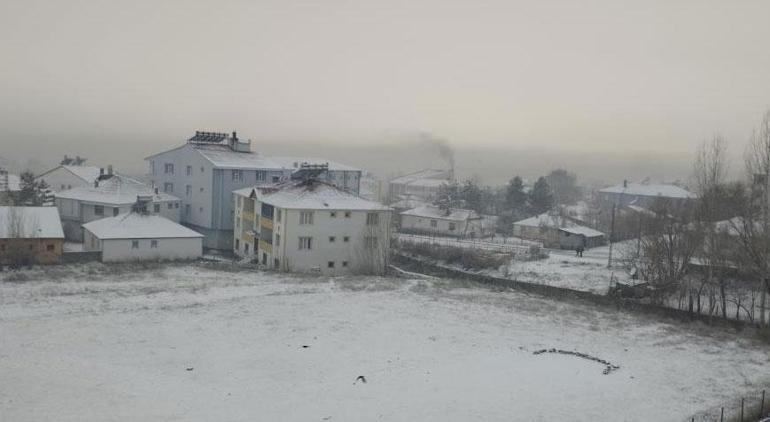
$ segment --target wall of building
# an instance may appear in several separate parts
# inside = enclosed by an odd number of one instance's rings
[[[163,238],[157,239],[158,245],[156,249],[151,247],[151,239],[115,239],[103,240],[96,244],[102,254],[102,262],[117,262],[151,260],[186,260],[199,258],[202,254],[202,238]],[[86,242],[84,242],[84,251],[90,251],[96,250],[90,241],[96,237],[86,230]],[[134,249],[131,245],[135,240],[139,242],[139,249]]]
[[[166,183],[172,183],[174,192],[168,192],[181,199],[178,221],[199,227],[212,228],[212,204],[214,195],[213,188],[214,168],[212,164],[204,158],[192,147],[188,145],[154,156],[148,160],[149,174],[153,185],[163,193]],[[168,174],[164,172],[166,163],[174,165],[174,174]],[[187,176],[187,166],[191,166],[191,174]],[[187,185],[191,187],[188,195]]]
[[[42,176],[37,178],[37,180],[41,180],[46,182],[54,192],[58,192],[81,186],[92,186],[92,184],[76,176],[71,172],[64,168],[60,167]]]
[[[420,233],[447,236],[470,236],[470,232],[466,230],[467,221],[454,221],[409,215],[400,215],[400,227],[402,231],[407,232]],[[436,221],[436,226],[432,226],[432,221]],[[454,230],[451,229],[451,223],[454,223]]]
[[[39,264],[54,264],[59,262],[63,249],[63,239],[0,239],[0,262],[4,265],[14,264],[13,260],[20,258],[32,260],[28,264],[36,263]],[[49,245],[54,249],[48,250]]]
[[[554,248],[554,247],[558,248],[560,244],[560,232],[558,229],[545,226],[529,226],[514,224],[513,227],[513,236],[529,240],[534,240],[542,242],[545,247]]]

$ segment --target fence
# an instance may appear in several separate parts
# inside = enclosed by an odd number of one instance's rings
[[[501,243],[478,240],[452,238],[413,234],[398,233],[397,237],[401,242],[420,243],[427,243],[436,245],[449,246],[477,249],[514,254],[529,253],[532,247],[542,246],[534,242],[509,243]]]
[[[85,252],[80,251],[76,252],[64,252],[61,256],[60,263],[65,264],[79,263],[92,262],[96,262],[101,261],[102,253],[99,251]]]
[[[763,390],[747,397],[742,397],[733,401],[726,406],[721,406],[713,408],[690,417],[689,422],[754,422],[766,416],[770,415],[770,403],[767,402],[766,390]]]

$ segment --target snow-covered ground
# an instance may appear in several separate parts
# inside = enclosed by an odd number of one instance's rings
[[[674,325],[632,315],[539,298],[516,292],[499,292],[457,281],[416,279],[299,277],[266,273],[221,271],[195,266],[174,266],[132,270],[94,265],[82,267],[57,267],[29,272],[25,282],[0,282],[0,416],[8,421],[143,421],[147,420],[298,421],[679,421],[700,410],[711,407],[770,383],[766,348],[732,333],[695,334],[699,325]],[[551,347],[587,353],[621,367],[605,376],[602,364],[573,356],[553,354],[533,355],[533,351]]]

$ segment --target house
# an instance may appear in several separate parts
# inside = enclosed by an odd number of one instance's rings
[[[603,245],[605,241],[604,233],[579,224],[572,218],[553,212],[548,212],[513,223],[513,235],[522,239],[540,241],[546,247],[551,248],[574,249],[581,242],[585,248]]]
[[[675,185],[669,184],[649,184],[629,183],[625,180],[623,184],[598,190],[598,200],[606,206],[613,205],[623,207],[631,205],[651,209],[657,200],[664,199],[676,206],[685,205],[698,197],[685,189]]]
[[[2,206],[0,210],[0,264],[7,265],[52,264],[59,262],[62,252],[64,237],[58,211],[53,207],[14,207]]]
[[[307,178],[297,178],[265,186],[256,186],[234,191],[235,212],[234,251],[238,257],[250,257],[267,267],[283,271],[312,272],[335,275],[353,272],[380,273],[384,271],[390,242],[390,208],[378,203],[361,198],[323,181]]]
[[[159,215],[155,215],[136,209],[130,212],[112,217],[104,218],[83,224],[84,240],[83,250],[89,252],[100,251],[103,262],[117,262],[151,260],[187,260],[196,259],[202,256],[202,235],[190,229]]]
[[[585,249],[603,246],[606,242],[605,234],[597,230],[583,226],[576,225],[569,227],[563,227],[559,229],[560,238],[559,241],[559,247],[562,249],[567,249],[574,250],[580,247]]]
[[[39,175],[34,178],[38,181],[44,181],[53,192],[59,192],[78,187],[86,187],[93,186],[94,182],[102,175],[105,174],[105,169],[99,167],[80,165],[63,164],[58,166]]]
[[[100,175],[92,186],[82,186],[59,192],[55,198],[55,204],[59,211],[67,240],[79,242],[83,240],[81,226],[86,223],[103,218],[115,216],[129,212],[137,201],[138,197],[146,198],[149,213],[162,216],[175,222],[180,220],[180,199],[172,195],[159,191],[132,179],[108,173]]]
[[[198,131],[179,147],[147,157],[151,182],[163,192],[180,196],[182,203],[181,222],[205,235],[204,246],[208,248],[227,250],[232,249],[233,231],[233,210],[232,192],[239,189],[285,181],[305,163],[316,164],[327,164],[327,169],[319,178],[334,186],[357,195],[360,187],[361,170],[321,158],[265,156],[251,150],[251,141],[240,140],[235,132],[231,134]]]
[[[453,180],[452,171],[448,170],[434,169],[425,169],[395,178],[389,181],[388,188],[388,197],[390,202],[393,202],[408,198],[413,199],[417,198],[428,201],[435,199],[442,185],[451,183]]]
[[[483,218],[474,211],[465,209],[454,208],[445,210],[433,205],[424,205],[400,213],[400,231],[406,233],[410,233],[473,238],[483,236]]]

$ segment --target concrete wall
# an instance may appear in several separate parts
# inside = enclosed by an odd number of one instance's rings
[[[151,248],[151,239],[111,239],[98,241],[89,231],[85,230],[84,251],[89,252],[100,250],[102,254],[102,262],[136,261],[143,260],[186,260],[199,258],[202,254],[202,238],[164,238],[156,239],[158,243],[157,248]],[[139,241],[139,246],[136,250],[131,246],[134,241]]]
[[[409,232],[431,234],[446,236],[455,236],[459,237],[465,235],[469,235],[466,231],[466,227],[467,221],[451,221],[447,220],[409,215],[400,215],[400,226],[402,231]],[[450,230],[450,222],[455,224],[455,230]],[[432,226],[431,221],[436,221],[436,227]]]

